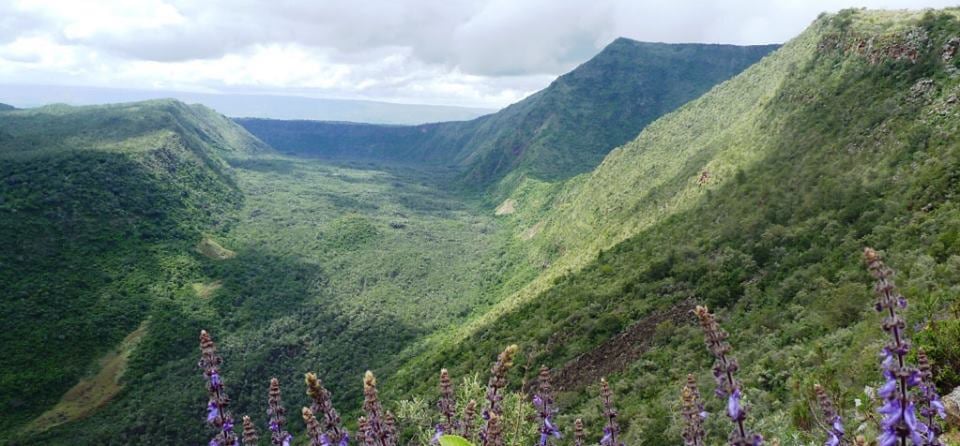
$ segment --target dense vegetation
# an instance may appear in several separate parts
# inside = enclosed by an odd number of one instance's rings
[[[960,34],[959,11],[919,14],[849,11],[819,19],[808,31],[739,76],[648,127],[636,140],[613,152],[596,171],[556,189],[532,183],[516,197],[517,219],[517,234],[532,226],[542,228],[530,240],[536,260],[550,266],[534,283],[470,325],[441,333],[412,351],[393,383],[425,393],[424,376],[443,365],[459,373],[483,367],[485,358],[507,343],[522,342],[529,362],[570,370],[560,404],[573,415],[596,420],[596,408],[583,397],[598,377],[608,373],[623,401],[627,444],[672,444],[679,438],[677,392],[686,373],[695,371],[706,384],[709,366],[698,331],[683,317],[665,317],[672,309],[689,309],[690,299],[719,307],[740,353],[748,399],[761,419],[758,430],[775,434],[785,444],[803,444],[816,421],[811,418],[812,384],[819,381],[836,394],[844,410],[854,411],[853,400],[871,401],[862,390],[881,381],[873,360],[880,349],[877,318],[871,308],[870,280],[857,257],[864,245],[883,246],[907,294],[915,299],[910,315],[909,335],[935,354],[943,393],[960,384],[952,371],[957,365],[958,207],[960,144],[958,140],[958,61],[947,43]],[[714,442],[726,431],[716,426]]]
[[[0,220],[0,244],[3,254],[0,281],[3,285],[4,309],[2,313],[0,402],[6,415],[0,422],[0,430],[30,419],[51,405],[89,369],[92,360],[115,346],[141,323],[153,303],[173,293],[161,263],[195,243],[201,230],[216,230],[229,224],[231,212],[240,204],[241,195],[216,154],[229,150],[253,153],[266,148],[244,131],[208,110],[172,102],[154,102],[133,105],[84,108],[57,106],[5,113],[0,122]],[[208,126],[219,123],[228,126],[224,132]]]
[[[561,146],[504,158],[516,168],[495,212],[485,196],[448,190],[485,156],[447,155],[407,127],[391,127],[395,141],[373,125],[243,121],[256,134],[258,124],[282,129],[291,153],[308,154],[304,126],[375,144],[335,147],[326,160],[280,156],[220,115],[171,101],[92,108],[51,107],[3,113],[0,119],[0,236],[4,303],[0,392],[0,439],[16,444],[194,444],[209,438],[195,341],[201,328],[216,333],[235,414],[250,414],[263,430],[267,383],[276,376],[285,387],[289,409],[308,404],[299,387],[305,371],[318,371],[350,429],[360,409],[362,371],[374,369],[410,438],[429,438],[437,371],[447,367],[458,384],[458,400],[483,397],[477,376],[506,345],[519,344],[506,399],[514,441],[534,439],[532,406],[520,404],[541,363],[552,368],[560,413],[555,422],[570,439],[574,417],[599,427],[603,415],[596,399],[600,378],[606,376],[617,397],[624,442],[633,446],[680,443],[679,390],[690,372],[708,395],[710,359],[689,310],[701,303],[715,309],[736,350],[753,429],[788,445],[807,445],[824,438],[814,411],[813,383],[822,384],[844,414],[863,415],[875,410],[868,388],[882,383],[876,364],[882,338],[861,253],[865,245],[880,248],[909,301],[907,336],[931,355],[941,394],[960,386],[960,254],[960,54],[960,9],[924,13],[847,11],[819,18],[807,31],[731,79],[649,125],[634,139],[609,153],[595,170],[565,179],[607,149],[550,165],[539,158]],[[121,383],[106,400],[78,412],[50,410],[79,379]],[[603,76],[613,48],[644,46],[620,40],[576,72]],[[448,143],[455,150],[502,137],[491,130]],[[707,418],[710,445],[722,442],[727,431],[721,416]],[[422,144],[424,158],[385,154],[392,144]],[[120,374],[103,378],[103,356],[125,358]],[[569,75],[527,101],[542,102],[578,77]],[[868,421],[847,428],[873,435],[877,426]],[[290,415],[286,429],[303,433],[303,422]],[[722,414],[721,400],[706,398],[708,411]],[[533,108],[562,114],[571,108],[540,105]],[[492,159],[507,146],[488,142]],[[520,113],[526,101],[501,113]],[[507,174],[494,167],[487,180]],[[603,124],[626,132],[620,121]]]
[[[234,364],[227,376],[245,394],[234,403],[250,413],[259,413],[259,386],[271,375],[288,382],[299,378],[303,370],[320,368],[331,387],[351,390],[334,396],[346,408],[354,407],[360,390],[350,385],[365,368],[378,367],[419,337],[490,307],[498,296],[519,288],[524,275],[491,212],[442,189],[458,171],[433,168],[428,171],[363,163],[337,165],[277,156],[237,125],[205,109],[164,101],[105,107],[50,107],[15,112],[0,123],[4,140],[2,240],[5,254],[4,295],[12,298],[4,312],[3,413],[0,437],[21,443],[145,444],[150,443],[193,444],[203,435],[204,426],[196,421],[198,393],[183,390],[196,388],[195,335],[202,327],[226,334],[223,349]]]
[[[461,179],[470,185],[487,185],[510,175],[504,190],[524,175],[545,180],[557,180],[590,170],[613,148],[632,139],[644,126],[741,71],[774,49],[777,45],[749,46],[645,43],[621,38],[611,43],[592,59],[557,79],[545,89],[496,113],[470,121],[429,124],[411,127],[301,121],[239,120],[249,131],[281,151],[331,158],[417,161],[459,166],[467,171]]]

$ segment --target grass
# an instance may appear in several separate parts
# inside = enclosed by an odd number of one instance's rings
[[[202,299],[208,299],[212,297],[216,291],[223,287],[223,283],[220,281],[214,281],[210,282],[201,282],[193,283],[192,287],[197,296]]]
[[[237,254],[233,251],[223,247],[215,240],[209,237],[205,237],[196,245],[196,251],[208,258],[215,260],[225,260],[233,257]]]
[[[29,431],[44,431],[56,426],[89,416],[108,403],[121,392],[123,386],[122,379],[127,367],[129,357],[147,331],[147,323],[143,324],[124,338],[120,345],[102,357],[98,361],[99,370],[92,376],[82,378],[79,382],[67,391],[56,405],[29,423],[25,429]]]

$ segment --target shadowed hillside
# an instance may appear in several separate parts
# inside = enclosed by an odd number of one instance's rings
[[[5,112],[0,120],[0,235],[0,285],[4,299],[0,362],[0,403],[4,414],[0,431],[37,416],[88,372],[89,365],[139,327],[156,302],[172,298],[177,280],[162,264],[170,261],[169,251],[198,242],[202,231],[229,226],[229,216],[242,200],[222,155],[263,153],[268,148],[229,120],[205,108],[171,101],[153,101],[141,103],[90,107],[53,106]]]

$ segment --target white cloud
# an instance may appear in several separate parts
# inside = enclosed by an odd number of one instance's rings
[[[646,41],[754,44],[785,41],[808,25],[818,13],[854,6],[889,8],[948,7],[956,0],[675,0],[669,3],[629,0],[377,0],[267,1],[245,0],[0,0],[0,82],[187,89],[194,91],[271,92],[317,96],[501,107],[545,86],[550,80],[587,59],[618,35]]]

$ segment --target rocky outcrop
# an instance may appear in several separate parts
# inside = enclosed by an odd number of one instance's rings
[[[638,359],[652,344],[657,327],[662,323],[669,321],[674,324],[692,323],[694,319],[692,313],[695,303],[692,299],[686,299],[667,308],[652,313],[642,318],[619,334],[609,339],[592,350],[582,354],[569,361],[553,373],[553,385],[559,390],[566,391],[578,389],[597,382],[600,378],[623,370]]]
[[[952,61],[955,56],[960,48],[960,37],[955,37],[951,39],[943,46],[941,56],[942,61],[947,62]]]
[[[942,397],[942,401],[946,409],[947,415],[947,421],[948,425],[956,426],[960,424],[960,387],[957,387],[949,394]]]
[[[818,44],[818,51],[823,52],[832,51],[838,51],[845,55],[851,54],[866,58],[870,64],[875,65],[885,61],[896,61],[907,60],[914,64],[919,61],[921,53],[929,45],[929,35],[923,28],[914,28],[907,31],[895,34],[869,35],[854,33],[834,33],[826,34]]]

